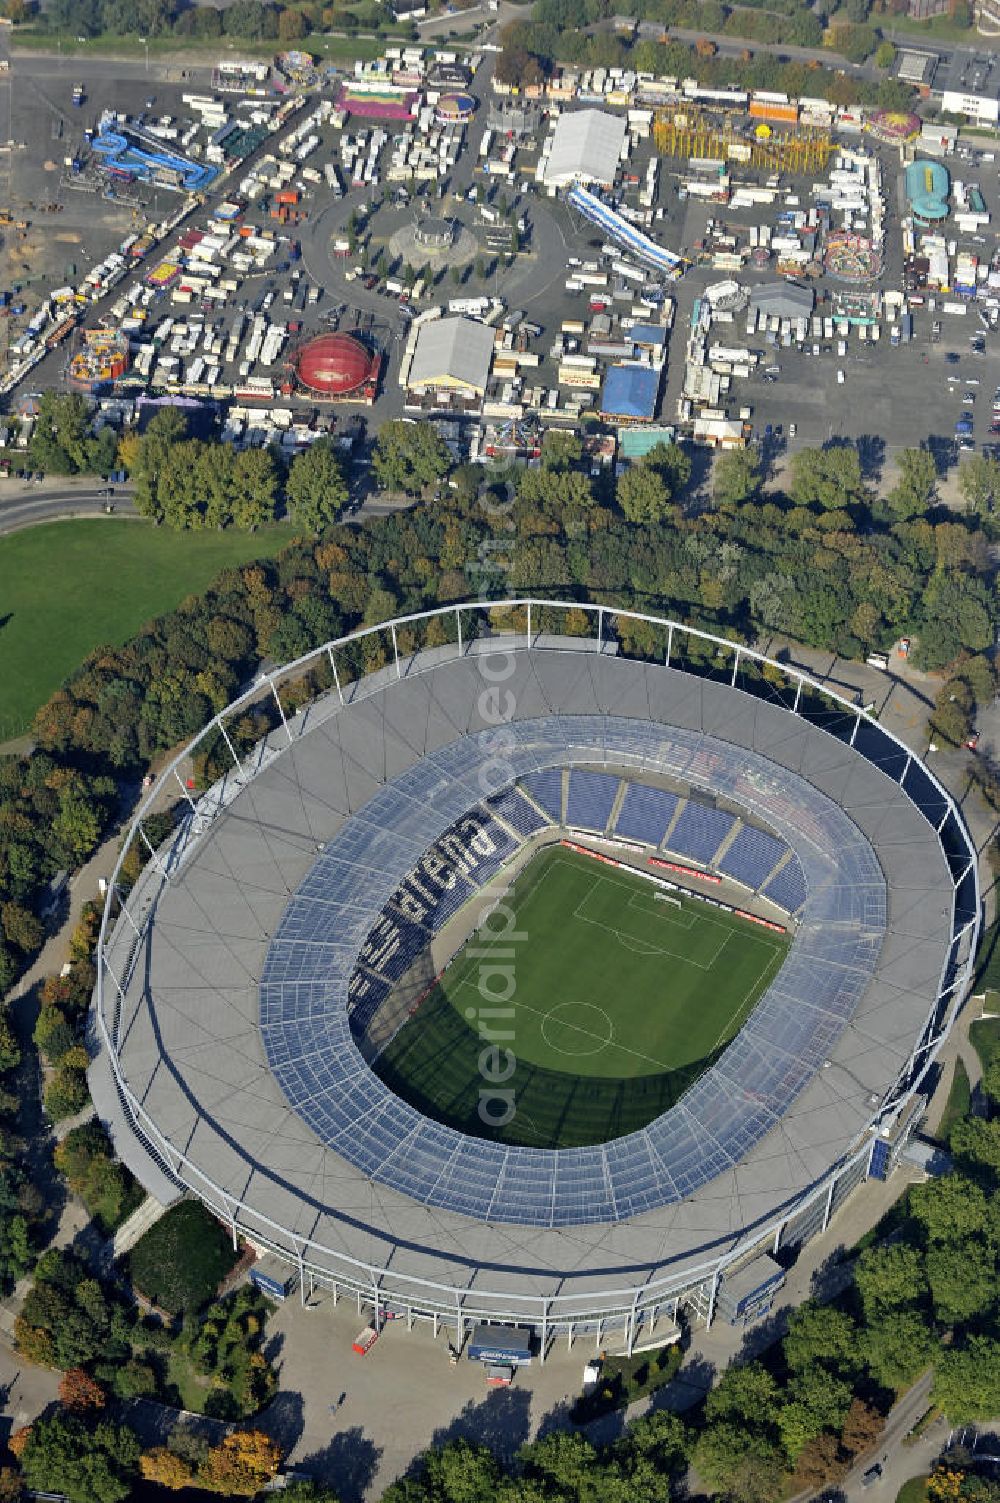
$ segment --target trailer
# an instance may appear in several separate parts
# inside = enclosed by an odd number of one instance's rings
[[[468,1360],[490,1365],[517,1367],[531,1365],[534,1334],[530,1328],[486,1324],[474,1327],[469,1339],[467,1350]]]

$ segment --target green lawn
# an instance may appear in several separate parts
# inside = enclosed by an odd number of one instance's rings
[[[969,1030],[970,1041],[978,1054],[984,1071],[1000,1051],[1000,1018],[980,1018],[972,1023]]]
[[[173,1207],[143,1235],[128,1256],[129,1275],[136,1288],[148,1298],[172,1315],[192,1315],[215,1297],[218,1286],[237,1260],[229,1235],[198,1201],[182,1201]]]
[[[146,48],[138,36],[106,33],[80,41],[74,33],[59,33],[36,27],[18,27],[8,34],[13,48],[78,57],[145,57]],[[169,34],[147,40],[150,57],[169,60],[175,57],[189,58],[193,65],[204,65],[205,61],[227,56],[272,58],[278,45],[274,39],[250,40],[227,37],[203,38]],[[388,43],[409,37],[409,27],[385,27],[379,36],[330,36],[320,33],[309,35],[302,44],[313,56],[333,63],[360,60],[370,61],[381,54]]]
[[[656,888],[639,876],[597,866],[593,860],[558,847],[543,852],[520,874],[508,898],[523,940],[514,951],[512,1017],[491,1023],[479,988],[491,965],[505,966],[506,937],[476,940],[460,952],[442,980],[379,1058],[375,1068],[392,1089],[430,1116],[477,1135],[530,1146],[567,1147],[604,1141],[641,1128],[669,1107],[732,1038],[783,961],[787,941],[691,898],[680,909],[658,899]],[[510,1122],[493,1129],[480,1120],[481,1063],[490,1025],[507,1033],[496,1041],[516,1056],[516,1068],[503,1088],[513,1092],[516,1113]]]
[[[98,644],[122,644],[151,618],[177,606],[187,595],[202,593],[223,567],[275,554],[295,535],[290,525],[273,526],[254,534],[235,532],[178,533],[137,521],[96,518],[54,523],[30,528],[0,539],[0,650],[4,666],[0,686],[0,741],[26,730],[35,711]]]
[[[970,1108],[971,1093],[969,1077],[961,1058],[955,1060],[953,1076],[948,1096],[935,1137],[944,1145],[950,1141],[950,1134],[956,1124],[968,1115]]]
[[[924,1474],[908,1480],[898,1492],[896,1503],[926,1503],[927,1496],[926,1485],[928,1476]]]
[[[974,985],[975,991],[1000,991],[1000,921],[996,921],[982,935],[976,959],[976,975]]]
[[[909,40],[923,38],[936,41],[946,41],[974,48],[977,43],[977,34],[972,28],[957,26],[947,13],[924,20],[914,20],[906,16],[895,16],[885,18],[879,29],[883,36],[898,46]]]

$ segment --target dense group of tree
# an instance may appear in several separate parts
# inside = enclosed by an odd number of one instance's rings
[[[314,31],[327,31],[331,26],[352,31],[363,18],[365,26],[394,29],[391,7],[376,0],[365,0],[362,19],[347,7],[316,0],[286,5],[277,0],[236,0],[229,6],[183,4],[183,0],[53,0],[41,7],[30,0],[5,0],[4,13],[15,22],[33,21],[40,29],[91,38],[100,35],[157,38],[174,36],[200,39],[208,43],[220,37],[240,41],[294,44]]]
[[[689,504],[690,457],[676,445],[659,446],[618,480],[589,473],[578,437],[553,433],[546,438],[541,466],[500,471],[452,465],[447,450],[430,425],[391,423],[382,427],[372,465],[384,487],[425,498],[415,509],[355,526],[332,523],[347,491],[339,456],[326,440],[294,460],[283,483],[285,501],[304,535],[272,561],[226,570],[203,597],[191,597],[122,646],[97,649],[35,716],[33,755],[0,759],[0,986],[6,988],[38,947],[44,886],[58,870],[78,865],[94,849],[114,812],[118,779],[144,770],[154,758],[192,736],[250,680],[262,659],[286,661],[355,626],[479,595],[528,592],[664,611],[741,640],[772,633],[855,658],[909,634],[917,664],[931,670],[950,669],[951,688],[936,723],[944,739],[955,741],[992,689],[991,647],[998,613],[990,543],[996,535],[1000,466],[981,458],[961,472],[969,509],[962,515],[938,506],[931,457],[919,450],[900,456],[900,481],[883,501],[875,498],[853,444],[797,451],[784,494],[763,491],[759,460],[749,451],[720,457],[709,507]],[[130,458],[141,494],[181,496],[182,522],[191,522],[193,493],[203,520],[223,514],[248,457],[260,462],[255,474],[272,487],[267,454],[241,455],[163,432],[157,417]],[[238,741],[248,746],[265,730],[274,704],[264,700],[235,727]],[[621,648],[639,653],[657,649],[635,633]],[[212,478],[190,485],[192,452]],[[370,639],[365,662],[380,648]]]
[[[72,1503],[124,1503],[141,1477],[172,1491],[194,1486],[208,1493],[233,1498],[256,1497],[277,1474],[283,1457],[280,1446],[260,1430],[236,1430],[212,1446],[196,1432],[178,1426],[165,1444],[145,1451],[130,1426],[115,1423],[103,1414],[103,1394],[96,1401],[84,1388],[74,1391],[60,1409],[16,1433],[10,1443],[19,1463],[19,1482],[34,1490],[67,1498]],[[328,1503],[332,1496],[323,1489],[308,1485],[286,1492],[292,1503]],[[21,1493],[12,1491],[4,1496],[16,1499]]]
[[[218,1419],[235,1420],[258,1413],[274,1395],[278,1377],[261,1349],[269,1306],[262,1295],[250,1285],[187,1314],[182,1323],[165,1324],[156,1316],[143,1316],[121,1283],[99,1279],[83,1259],[72,1252],[49,1249],[38,1258],[32,1282],[14,1326],[18,1350],[30,1361],[74,1375],[73,1382],[100,1396],[127,1399],[150,1396],[175,1405],[182,1400],[174,1379],[175,1365],[181,1360],[205,1390],[204,1411]]]
[[[609,29],[593,29],[594,0],[537,0],[530,18],[510,22],[502,31],[503,50],[496,63],[496,76],[501,83],[540,84],[556,65],[591,67],[623,66],[665,77],[694,78],[703,86],[785,91],[790,97],[821,97],[843,107],[857,104],[898,109],[912,105],[913,89],[896,79],[884,76],[877,81],[844,76],[843,70],[813,62],[781,62],[776,55],[762,51],[724,58],[708,40],[691,44],[668,34],[670,26],[771,44],[779,43],[818,48],[825,43],[850,61],[862,61],[880,48],[878,31],[864,19],[868,9],[862,0],[852,0],[828,34],[813,8],[792,0],[760,7],[742,0],[736,7],[713,0],[640,0],[633,12],[639,20],[656,22],[665,28],[660,39],[640,34],[634,37]],[[885,68],[892,62],[892,47],[876,59]]]
[[[17,1280],[29,1271],[33,1263],[38,1230],[44,1215],[43,1197],[32,1183],[27,1170],[27,1145],[20,1136],[18,1118],[21,1052],[9,1015],[9,1005],[0,1001],[0,1297],[9,1295]]]

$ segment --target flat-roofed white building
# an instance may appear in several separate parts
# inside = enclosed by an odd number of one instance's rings
[[[548,187],[567,187],[575,183],[600,185],[609,187],[613,184],[620,161],[627,130],[625,118],[595,109],[585,109],[562,114],[556,123],[550,155],[545,166],[544,180]]]

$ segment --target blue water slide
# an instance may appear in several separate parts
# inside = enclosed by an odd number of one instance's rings
[[[576,183],[568,191],[566,198],[571,207],[597,226],[617,243],[660,273],[672,279],[679,278],[683,273],[686,263],[684,258],[657,244],[595,195]]]

